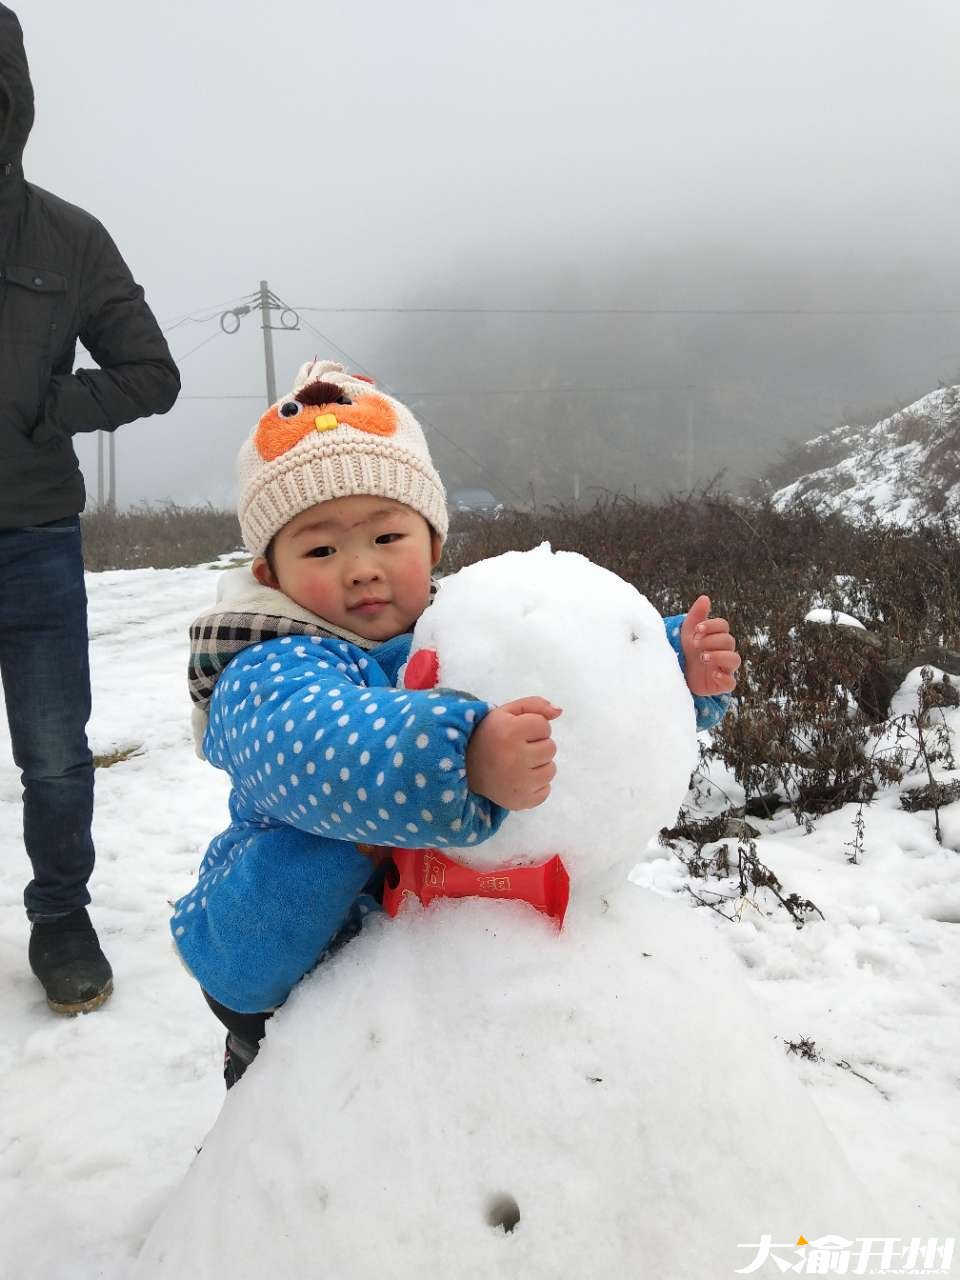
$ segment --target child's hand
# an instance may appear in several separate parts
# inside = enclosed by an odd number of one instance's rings
[[[533,696],[512,701],[491,710],[473,732],[466,753],[467,779],[470,790],[509,810],[521,810],[536,807],[547,798],[556,770],[553,760],[556,753],[549,722],[561,714],[561,710],[542,697]]]
[[[681,628],[680,637],[685,663],[687,685],[694,695],[714,695],[732,692],[736,685],[736,672],[741,664],[741,658],[736,652],[736,642],[725,619],[709,617],[711,603],[709,597],[702,595],[692,605]]]

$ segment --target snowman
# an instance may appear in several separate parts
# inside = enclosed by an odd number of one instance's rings
[[[764,1245],[839,1233],[850,1239],[877,1227],[856,1180],[754,1004],[723,937],[682,899],[659,896],[628,881],[628,874],[660,827],[675,819],[697,759],[693,704],[658,613],[632,586],[581,556],[544,548],[480,562],[441,582],[435,602],[417,625],[404,679],[407,686],[463,689],[495,705],[537,691],[564,709],[553,725],[559,770],[550,798],[537,809],[511,815],[494,838],[471,848],[398,853],[389,881],[385,912],[367,917],[362,934],[300,984],[272,1021],[258,1061],[229,1096],[195,1163],[145,1240],[136,1274],[143,1280],[188,1273],[191,1277],[439,1280],[729,1277],[762,1257]]]

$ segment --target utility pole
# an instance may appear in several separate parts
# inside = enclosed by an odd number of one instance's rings
[[[250,302],[259,306],[263,339],[266,389],[268,406],[276,402],[277,394],[272,335],[273,330],[296,331],[301,327],[299,314],[284,303],[271,291],[266,280],[261,280],[258,293],[250,296]],[[222,313],[220,317],[220,327],[225,334],[232,334],[238,332],[241,317],[250,313],[254,307],[249,304],[243,304]],[[270,311],[280,311],[280,324],[275,326],[270,323]]]
[[[110,432],[97,431],[97,508],[103,509],[105,505],[111,510],[115,510],[116,500],[116,479],[115,434]],[[104,442],[106,438],[107,444],[107,460],[105,469]],[[105,470],[107,483],[105,497]]]
[[[688,495],[692,494],[693,486],[694,440],[694,416],[693,387],[688,387],[687,394],[686,437],[685,472],[685,487]]]
[[[276,380],[272,338],[272,328],[269,322],[270,294],[267,281],[260,280],[260,298],[261,324],[263,335],[267,396],[268,407],[276,402]]]

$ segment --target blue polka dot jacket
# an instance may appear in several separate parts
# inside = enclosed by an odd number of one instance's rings
[[[503,822],[507,812],[467,787],[465,757],[470,735],[491,707],[451,690],[409,691],[395,687],[410,651],[410,633],[369,650],[340,639],[310,635],[282,636],[244,649],[226,665],[213,690],[202,748],[207,759],[231,777],[230,825],[210,843],[194,888],[176,903],[170,926],[182,960],[203,988],[219,1002],[238,1012],[267,1011],[282,1003],[298,980],[315,965],[344,922],[375,868],[358,846],[467,847],[487,839]],[[729,698],[695,698],[698,728],[709,728],[723,717]],[[665,619],[667,634],[680,659],[679,618]]]

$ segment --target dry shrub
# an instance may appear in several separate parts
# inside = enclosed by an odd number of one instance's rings
[[[931,434],[931,421],[927,416],[910,411],[902,411],[894,416],[891,433],[892,441],[897,445],[902,446],[914,443],[924,445],[928,442]]]
[[[852,695],[893,652],[960,646],[960,535],[947,520],[911,532],[879,525],[854,526],[837,515],[822,516],[802,508],[780,513],[768,504],[746,504],[708,492],[654,503],[608,496],[586,511],[568,507],[506,513],[496,521],[473,517],[456,521],[443,568],[449,572],[476,559],[549,541],[555,550],[577,550],[632,582],[665,614],[684,612],[701,592],[710,595],[715,612],[728,617],[745,661],[735,700],[737,714],[728,715],[714,734],[712,750],[734,773],[750,798],[778,794],[800,812],[820,812],[869,795],[900,775],[896,756],[876,751],[876,726]],[[876,635],[875,645],[853,644],[848,628],[802,622],[813,604],[852,613]]]
[[[929,472],[930,489],[942,492],[960,484],[960,397],[955,387],[944,395],[942,416],[936,438],[927,452],[926,462]]]
[[[636,585],[664,615],[683,612],[702,592],[711,596],[715,613],[728,617],[745,661],[732,713],[715,732],[710,752],[724,760],[763,813],[774,794],[792,804],[797,814],[822,811],[854,799],[864,800],[899,773],[898,757],[875,750],[881,712],[872,714],[863,695],[891,655],[960,647],[960,532],[947,518],[908,532],[874,523],[865,527],[800,508],[781,513],[768,504],[748,504],[709,491],[652,502],[607,495],[586,510],[570,506],[504,513],[495,519],[470,514],[455,516],[440,571],[449,573],[475,560],[549,541],[555,550],[579,551]],[[183,566],[207,562],[241,545],[234,513],[165,503],[117,513],[92,511],[83,520],[86,562],[89,569]],[[853,613],[875,634],[872,645],[853,643],[850,629],[802,622],[813,604]]]
[[[799,930],[815,915],[823,919],[823,914],[813,902],[794,893],[787,893],[776,874],[759,859],[755,840],[747,832],[757,832],[743,821],[723,815],[712,819],[696,820],[682,808],[676,827],[660,830],[659,839],[661,844],[671,849],[684,866],[690,881],[684,888],[697,905],[707,907],[729,920],[739,920],[746,905],[770,915],[769,903],[786,912]]]
[[[143,503],[119,512],[107,508],[91,509],[82,516],[84,559],[87,570],[184,567],[210,561],[241,546],[240,532],[235,512],[216,509],[210,505],[186,507],[172,503],[156,504]]]
[[[836,465],[849,455],[851,437],[857,434],[856,428],[846,425],[832,430],[810,440],[789,446],[781,452],[779,458],[764,472],[764,480],[770,491],[774,491]]]

